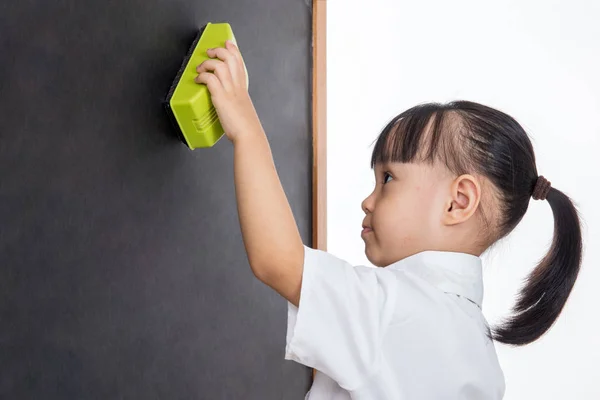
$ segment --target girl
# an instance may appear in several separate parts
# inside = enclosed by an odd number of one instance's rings
[[[267,139],[249,96],[244,63],[237,47],[229,42],[223,47],[208,50],[209,59],[198,66],[196,82],[207,85],[228,138],[233,142],[235,183],[240,224],[249,263],[256,277],[288,300],[288,320],[285,358],[317,369],[309,399],[502,399],[505,388],[504,377],[497,358],[493,340],[512,345],[526,345],[542,336],[558,317],[572,289],[580,267],[582,247],[579,217],[570,199],[538,173],[531,143],[521,126],[509,115],[473,102],[419,105],[402,113],[389,122],[375,144],[371,162],[378,183],[362,204],[364,216],[362,236],[369,261],[379,268],[353,266],[329,253],[304,247],[275,168]],[[554,215],[554,237],[550,250],[531,273],[516,302],[513,315],[497,327],[490,329],[481,311],[483,293],[481,253],[512,231],[524,216],[531,198],[548,201]]]

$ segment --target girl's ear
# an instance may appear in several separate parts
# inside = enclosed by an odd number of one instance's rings
[[[475,212],[479,205],[481,197],[481,188],[477,179],[473,175],[466,174],[458,177],[453,181],[450,190],[450,196],[447,201],[443,219],[444,224],[449,225],[455,225],[467,221]]]

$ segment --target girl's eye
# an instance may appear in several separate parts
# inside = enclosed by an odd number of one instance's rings
[[[386,184],[387,183],[387,179],[386,179],[387,177],[391,178],[392,177],[389,173],[385,172],[384,175],[383,184]]]

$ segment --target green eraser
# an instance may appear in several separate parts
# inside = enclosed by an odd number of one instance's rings
[[[210,93],[206,85],[194,82],[197,76],[196,67],[209,58],[206,53],[209,48],[224,47],[227,39],[236,43],[230,24],[226,23],[208,23],[197,35],[184,59],[180,69],[172,84],[164,104],[167,111],[181,139],[190,149],[211,147],[223,136],[224,132],[215,109],[212,103]]]

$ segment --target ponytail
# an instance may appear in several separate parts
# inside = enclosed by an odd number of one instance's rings
[[[540,338],[553,324],[560,314],[571,292],[579,272],[582,256],[582,237],[579,216],[577,211],[570,198],[562,192],[550,187],[546,199],[550,204],[554,218],[554,233],[551,247],[545,256],[527,278],[525,284],[521,289],[511,315],[500,326],[493,329],[493,339],[499,342],[515,346],[528,344]]]

